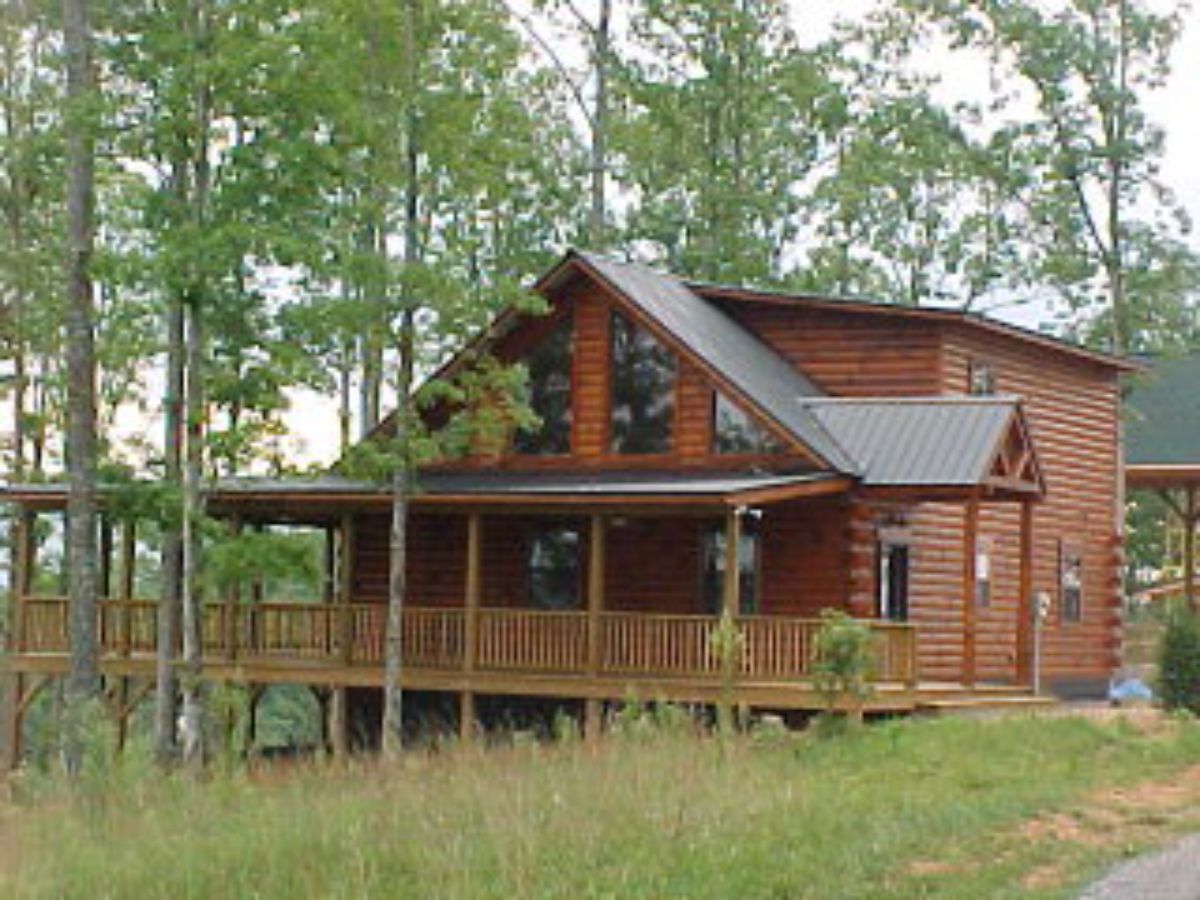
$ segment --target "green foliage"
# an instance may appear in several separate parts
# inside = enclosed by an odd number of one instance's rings
[[[824,698],[830,711],[847,707],[858,708],[863,701],[872,695],[871,681],[876,663],[871,631],[867,624],[839,610],[826,609],[821,612],[821,625],[814,637],[814,659],[812,665],[814,686]]]
[[[1169,613],[1161,641],[1159,657],[1159,692],[1163,703],[1169,709],[1184,709],[1194,713],[1200,713],[1200,616],[1180,604]]]
[[[745,639],[734,620],[727,611],[723,611],[719,624],[710,637],[710,648],[718,661],[720,672],[720,696],[717,705],[717,722],[718,732],[724,736],[732,735],[734,728],[733,701],[736,673],[744,651]]]
[[[411,754],[397,767],[372,764],[346,768],[294,765],[251,779],[218,775],[204,782],[149,777],[114,789],[88,811],[54,802],[20,810],[20,853],[0,870],[0,893],[17,898],[91,896],[99,885],[111,897],[488,897],[537,896],[836,897],[897,896],[1008,896],[1027,870],[1046,864],[1044,843],[1011,836],[1032,817],[1067,810],[1102,791],[1152,778],[1166,780],[1193,763],[1200,748],[1200,729],[1184,723],[1150,735],[1074,718],[1001,721],[939,720],[866,728],[848,740],[737,744],[723,758],[715,742],[681,734],[659,734],[647,740],[508,747],[491,752]],[[1053,861],[1074,874],[1082,844],[1056,841]],[[963,862],[944,871],[921,871],[918,861],[945,859],[950,853]],[[1107,850],[1116,855],[1128,845],[1123,840]]]

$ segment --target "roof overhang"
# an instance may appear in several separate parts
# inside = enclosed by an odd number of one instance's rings
[[[1156,489],[1161,490],[1190,487],[1200,487],[1200,463],[1137,463],[1126,465],[1124,470],[1127,487],[1135,489]]]
[[[564,513],[639,512],[701,514],[837,494],[850,490],[855,483],[852,478],[825,473],[763,474],[596,473],[578,474],[465,472],[428,474],[421,477],[409,503],[418,511],[462,511],[481,510],[516,513]],[[354,513],[386,513],[392,505],[391,489],[373,483],[337,478],[314,479],[239,479],[218,481],[204,490],[207,508],[215,515],[267,522],[326,522]],[[33,510],[62,510],[67,502],[66,484],[11,485],[0,489],[0,499]],[[111,491],[100,491],[100,504]]]

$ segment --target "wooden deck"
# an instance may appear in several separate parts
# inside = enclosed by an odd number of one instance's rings
[[[686,702],[714,702],[722,690],[721,662],[712,649],[712,635],[719,626],[718,617],[605,611],[593,616],[585,611],[552,612],[507,608],[480,608],[472,621],[467,608],[411,606],[404,612],[404,683],[410,689],[617,700],[630,696]],[[204,667],[209,678],[257,683],[302,683],[341,686],[382,686],[386,608],[378,604],[256,603],[206,605],[203,620]],[[734,675],[736,701],[752,706],[808,710],[822,706],[811,681],[817,620],[759,615],[735,620],[743,643]],[[158,605],[153,601],[103,601],[98,611],[103,673],[115,676],[152,678]],[[63,597],[27,597],[18,602],[14,648],[8,663],[11,671],[48,674],[65,670],[67,663],[67,603]],[[912,625],[871,621],[875,637],[877,684],[871,708],[894,710],[913,709],[932,690],[940,696],[948,689],[918,683],[915,629]]]

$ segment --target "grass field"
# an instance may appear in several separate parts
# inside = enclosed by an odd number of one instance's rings
[[[1193,811],[1200,794],[1200,725],[1167,722],[1145,727],[1072,718],[884,723],[830,739],[808,734],[739,739],[723,751],[717,742],[674,730],[608,738],[598,748],[574,743],[416,754],[396,765],[310,766],[193,781],[155,778],[133,763],[73,797],[25,785],[26,798],[5,809],[1,836],[9,846],[0,860],[0,895],[16,897],[486,897],[943,897],[1068,896],[1079,880],[1105,863],[1198,822]]]

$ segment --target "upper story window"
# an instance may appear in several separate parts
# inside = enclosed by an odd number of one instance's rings
[[[973,360],[969,362],[968,375],[968,392],[972,395],[993,395],[997,392],[996,379],[993,367],[988,361]]]
[[[676,368],[673,354],[650,333],[614,310],[612,321],[611,342],[611,448],[614,453],[637,454],[667,453],[671,450]]]
[[[712,449],[715,454],[768,454],[780,452],[783,448],[781,442],[757,422],[745,411],[719,392],[714,392]]]
[[[528,569],[529,603],[534,609],[553,610],[563,610],[577,608],[581,605],[580,588],[580,532],[575,528],[563,526],[544,529],[535,533],[530,541],[527,565]]]
[[[569,321],[557,328],[540,342],[526,360],[529,376],[527,400],[530,408],[541,420],[536,427],[520,430],[514,435],[513,446],[516,453],[538,455],[557,455],[570,453],[572,413],[571,395],[572,329]]]

